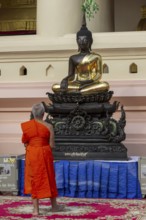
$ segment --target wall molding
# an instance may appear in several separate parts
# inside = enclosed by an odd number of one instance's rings
[[[57,83],[54,81],[50,82],[14,82],[0,83],[0,98],[37,98],[35,97],[42,98],[46,98],[46,93],[48,92],[52,92],[51,88],[54,83]],[[145,97],[146,95],[146,80],[118,80],[110,80],[112,81],[108,81],[110,85],[110,88],[113,92],[114,90],[114,97]]]
[[[36,35],[20,36],[13,36],[5,37],[1,36],[0,47],[1,54],[2,53],[19,52],[23,52],[28,51],[26,52],[38,51],[42,52],[43,51],[50,51],[71,50],[75,50],[76,47],[77,49],[76,38],[76,34],[66,34],[66,35],[58,37],[40,36]],[[119,32],[93,33],[93,48],[98,48],[99,50],[104,49],[111,49],[109,50],[114,49],[117,51],[117,49],[123,51],[123,49],[128,51],[130,49],[135,50],[139,48],[140,48],[140,51],[146,49],[146,32],[143,32],[131,31],[129,32]]]

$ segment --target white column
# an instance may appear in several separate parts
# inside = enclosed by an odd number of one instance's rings
[[[82,15],[81,8],[82,0],[37,0],[37,34],[39,35],[51,37],[55,37],[60,36],[71,33],[76,33],[79,29],[81,25]]]
[[[99,7],[99,11],[98,9],[97,14],[94,15],[94,18],[91,18],[90,22],[87,18],[87,25],[89,30],[93,32],[110,32],[114,31],[114,0],[97,0],[97,3]]]

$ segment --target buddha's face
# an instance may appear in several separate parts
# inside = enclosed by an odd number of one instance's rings
[[[85,50],[85,51],[90,49],[91,43],[88,37],[86,36],[78,36],[77,41],[78,46],[80,50]]]

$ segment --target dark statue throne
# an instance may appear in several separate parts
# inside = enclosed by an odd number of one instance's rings
[[[125,146],[121,143],[126,137],[124,130],[125,125],[126,125],[124,106],[119,106],[119,102],[116,101],[112,104],[109,102],[113,94],[112,90],[104,93],[90,95],[86,96],[77,94],[59,94],[47,93],[49,98],[52,102],[52,105],[48,105],[44,104],[47,113],[49,112],[48,116],[46,120],[52,123],[54,127],[55,137],[55,142],[56,146],[54,152],[53,150],[54,158],[57,160],[65,159],[74,160],[100,159],[101,160],[127,160],[127,150]],[[115,111],[116,112],[119,107],[120,107],[121,115],[120,119],[117,122],[112,116]],[[53,117],[50,119],[49,114]]]

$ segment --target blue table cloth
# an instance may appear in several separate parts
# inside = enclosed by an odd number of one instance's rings
[[[142,198],[141,190],[139,181],[138,176],[138,157],[133,157],[126,161],[98,161],[94,160],[78,161],[55,161],[55,165],[56,179],[58,191],[60,196],[74,197],[85,198],[124,198],[132,199],[137,198]]]

